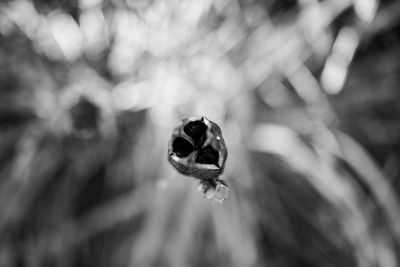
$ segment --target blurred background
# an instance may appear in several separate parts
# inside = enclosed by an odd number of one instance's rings
[[[392,0],[87,0],[3,0],[0,4],[0,267],[127,266],[131,267],[246,266],[294,267],[371,266],[397,267],[400,263],[400,122],[400,2]],[[230,197],[222,204],[206,199],[197,191],[198,181],[178,174],[167,161],[167,144],[173,128],[186,116],[203,115],[220,125],[229,151],[223,179],[230,186]]]

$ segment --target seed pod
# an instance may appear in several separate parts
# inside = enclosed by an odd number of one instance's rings
[[[204,117],[190,117],[182,120],[181,124],[175,128],[168,146],[168,160],[175,168],[180,173],[194,177],[215,188],[219,176],[223,173],[227,156],[227,149],[219,126],[213,122]]]

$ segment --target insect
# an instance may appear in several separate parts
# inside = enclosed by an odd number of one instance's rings
[[[206,198],[213,198],[222,203],[229,196],[229,188],[226,183],[219,178],[223,172],[228,154],[221,130],[217,124],[202,116],[184,118],[179,125],[174,129],[168,147],[168,160],[175,168],[179,173],[190,176],[200,180],[200,185],[199,190],[203,192]]]

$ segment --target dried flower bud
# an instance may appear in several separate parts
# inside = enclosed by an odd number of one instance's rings
[[[174,129],[168,148],[168,161],[175,167],[177,171],[185,175],[189,175],[199,179],[214,188],[219,176],[223,173],[226,159],[227,159],[227,151],[221,131],[218,125],[204,117],[190,117],[182,120],[181,124]]]

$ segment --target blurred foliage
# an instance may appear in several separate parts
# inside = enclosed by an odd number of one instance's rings
[[[241,266],[375,266],[396,267],[400,261],[400,164],[400,96],[399,92],[400,4],[393,0],[321,0],[238,0],[230,1],[192,0],[79,0],[73,1],[17,0],[0,2],[0,266]],[[204,199],[196,190],[197,182],[176,172],[166,161],[167,143],[173,128],[182,117],[203,115],[220,124],[229,152],[224,178],[231,188],[230,198],[221,205]]]

